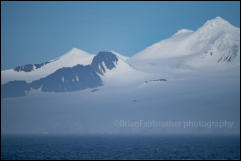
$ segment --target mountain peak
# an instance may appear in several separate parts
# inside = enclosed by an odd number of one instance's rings
[[[229,22],[219,16],[216,17],[216,18],[206,21],[207,22],[203,25],[216,25],[227,24],[231,25]]]
[[[194,39],[202,40],[206,40],[208,39],[213,40],[218,38],[221,36],[227,35],[225,36],[228,37],[236,37],[237,34],[240,33],[240,28],[234,26],[224,19],[220,17],[216,17],[216,18],[206,21],[206,23],[199,28],[197,30],[194,34]]]
[[[80,49],[74,47],[70,50],[73,51],[80,51]]]
[[[106,70],[106,68],[110,70],[114,68],[118,60],[117,56],[113,53],[109,51],[100,51],[93,59],[91,64],[97,72],[103,75],[103,74]]]
[[[211,20],[219,21],[228,22],[226,20],[219,16],[218,16],[215,18]]]
[[[85,65],[90,63],[92,58],[94,57],[94,55],[87,53],[87,52],[77,48],[72,48],[72,49],[63,55],[58,58],[58,60],[68,62],[75,62],[73,63],[74,65],[79,64],[83,64]],[[85,60],[86,58],[86,62]]]
[[[88,55],[90,54],[80,49],[76,48],[72,48],[70,51],[65,54],[66,55],[78,55],[85,54],[83,55]]]
[[[199,28],[200,29],[210,30],[219,31],[228,31],[237,29],[238,28],[234,26],[224,19],[219,16],[215,18],[210,20],[206,21],[204,25]]]

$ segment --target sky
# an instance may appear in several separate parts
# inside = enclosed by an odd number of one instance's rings
[[[75,47],[86,51],[92,54],[96,54],[102,50],[114,50],[125,56],[132,56],[154,43],[169,37],[179,30],[184,28],[194,30],[198,28],[208,20],[220,16],[228,21],[235,26],[240,27],[240,2],[230,2],[225,2],[1,2],[1,70],[9,69],[21,65],[45,62],[51,60],[64,54]]]

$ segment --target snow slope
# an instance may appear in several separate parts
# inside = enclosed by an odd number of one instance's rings
[[[162,70],[181,70],[188,69],[205,67],[216,66],[220,67],[233,65],[240,66],[240,29],[232,25],[228,22],[220,17],[216,17],[216,18],[208,21],[202,26],[195,31],[184,29],[180,30],[171,37],[165,40],[156,43],[138,53],[127,61],[138,68],[149,68],[151,69],[158,68]],[[218,65],[220,64],[226,64],[224,65]],[[233,63],[226,63],[231,62]]]
[[[105,67],[105,72],[103,76],[101,74],[100,76],[105,86],[107,86],[120,85],[120,86],[133,83],[137,81],[144,81],[144,79],[150,77],[150,74],[139,71],[133,68],[125,61],[126,59],[127,58],[115,52],[114,54],[118,57],[118,61],[116,63],[115,68],[114,68],[110,70],[106,68],[105,64],[103,64]]]
[[[74,48],[70,50],[70,51],[56,59],[45,65],[40,68],[34,70],[30,72],[26,72],[22,71],[18,72],[13,69],[5,70],[6,71],[1,71],[1,80],[2,84],[9,82],[7,81],[20,80],[24,80],[28,82],[31,82],[47,76],[48,75],[55,72],[57,70],[64,67],[72,67],[78,64],[85,65],[86,65],[90,64],[92,60],[95,55],[90,54],[82,50],[75,48]]]

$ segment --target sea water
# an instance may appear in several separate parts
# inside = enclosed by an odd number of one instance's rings
[[[66,159],[70,160],[93,159],[117,159],[121,160],[132,159],[151,159],[149,160],[158,159],[227,159],[240,160],[240,136],[162,136],[110,136],[112,135],[104,136],[51,136],[46,135],[42,136],[1,136],[1,160],[15,160],[19,159],[24,160],[24,159],[29,160],[37,159],[42,160],[50,159],[59,160]]]

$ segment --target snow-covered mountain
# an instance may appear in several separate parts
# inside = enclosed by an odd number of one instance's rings
[[[240,66],[240,29],[232,25],[228,22],[220,17],[216,17],[215,19],[209,20],[202,26],[195,31],[190,30],[186,29],[182,29],[169,38],[156,43],[148,47],[142,51],[138,53],[128,60],[128,62],[141,69],[145,68],[146,66],[150,68],[157,68],[165,70],[177,70],[198,68],[214,66],[223,68],[225,66],[236,65]]]
[[[59,58],[43,63],[26,65],[1,72],[2,83],[1,88],[1,127],[3,132],[7,134],[88,134],[168,134],[240,134],[240,29],[233,26],[222,18],[218,17],[207,22],[196,31],[181,29],[170,38],[156,43],[130,58],[124,56],[114,51],[102,51],[95,55],[90,54],[78,49],[74,49]],[[230,128],[204,128],[200,127],[187,128],[172,126],[169,121],[202,121],[206,124],[220,120],[221,125],[223,120],[232,122],[234,126]],[[134,121],[134,126],[137,121],[146,121],[148,128],[118,126],[118,120],[127,120]],[[149,128],[149,121],[164,123],[167,127]]]
[[[90,64],[92,60],[95,55],[91,54],[88,53],[82,50],[75,48],[74,48],[70,50],[70,51],[56,59],[52,60],[51,61],[39,64],[30,64],[22,66],[16,67],[17,68],[1,71],[1,83],[4,84],[10,81],[19,80],[24,80],[29,83],[35,80],[48,76],[48,75],[53,73],[57,70],[64,67],[72,67],[78,64],[82,65],[86,65]]]
[[[43,92],[60,92],[75,91],[82,90],[88,88],[95,88],[103,85],[107,82],[111,83],[114,80],[118,79],[118,82],[124,82],[120,80],[126,75],[130,74],[133,76],[139,73],[124,61],[128,59],[128,58],[120,55],[116,52],[104,51],[99,52],[97,55],[91,55],[87,53],[75,48],[66,54],[55,60],[48,62],[40,67],[36,69],[36,65],[32,65],[33,69],[29,69],[30,65],[26,65],[22,67],[16,67],[20,70],[13,69],[2,72],[2,76],[3,80],[2,88],[4,92],[2,92],[3,97],[12,97],[23,96],[33,89],[39,90]],[[8,76],[12,76],[9,78]]]
[[[96,88],[102,86],[130,84],[134,82],[138,82],[137,86],[144,86],[152,84],[160,81],[151,81],[154,80],[166,80],[173,71],[178,71],[208,68],[209,71],[216,68],[240,67],[240,29],[232,25],[220,17],[216,18],[208,21],[202,26],[195,31],[185,29],[181,29],[168,39],[160,41],[138,53],[131,58],[123,56],[115,51],[102,51],[95,55],[91,54],[76,48],[74,48],[59,58],[44,63],[36,64],[30,64],[14,68],[9,70],[1,71],[2,88],[4,97],[19,96],[23,96],[27,94],[32,90],[39,90],[43,92],[66,92],[83,90],[89,88]]]

